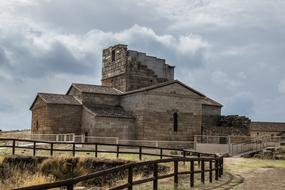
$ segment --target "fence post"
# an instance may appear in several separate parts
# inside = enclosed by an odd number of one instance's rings
[[[186,158],[186,152],[187,151],[183,150],[183,158]],[[185,159],[183,162],[184,166],[185,164]]]
[[[72,153],[74,157],[75,155],[75,143],[73,143]]]
[[[215,163],[215,180],[218,180],[219,176],[219,167],[218,169],[219,165],[219,158],[216,158]]]
[[[223,174],[223,157],[221,157],[220,160],[219,165],[220,163],[220,167],[218,168],[220,168],[219,172],[219,176],[220,178]]]
[[[209,182],[212,183],[212,160],[210,160],[209,163]]]
[[[178,160],[174,160],[174,188],[178,186]]]
[[[201,162],[201,181],[204,185],[205,183],[205,162],[203,159]]]
[[[97,159],[98,155],[98,146],[99,145],[95,144],[95,156]]]
[[[74,188],[73,189],[73,184],[69,184],[68,186],[67,184],[67,190],[73,190]]]
[[[164,158],[163,157],[162,154],[163,156],[163,150],[164,149],[160,148],[160,159]]]
[[[117,145],[117,152],[115,153],[117,153],[116,157],[119,158],[119,147],[121,146]]]
[[[142,160],[142,147],[140,145],[139,150],[139,160]]]
[[[128,172],[128,190],[132,190],[133,188],[132,189],[133,185],[133,169],[132,168],[134,167],[130,166],[129,165]]]
[[[153,168],[153,190],[157,190],[158,188],[158,164],[156,163],[154,163]]]
[[[200,158],[201,156],[199,152],[198,154],[198,166],[200,169],[200,161],[201,163]]]
[[[33,144],[33,156],[37,155],[36,154],[36,141],[34,141]]]
[[[16,141],[17,140],[13,139],[12,146],[12,155],[15,155],[15,147]]]
[[[194,187],[194,162],[192,159],[190,162],[190,173],[191,171],[190,176],[190,186],[193,187]]]
[[[50,156],[53,156],[53,143],[50,143]]]

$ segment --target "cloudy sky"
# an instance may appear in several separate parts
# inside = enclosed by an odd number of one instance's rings
[[[31,116],[29,108],[37,92],[65,93],[70,84],[74,82],[100,84],[101,60],[101,49],[117,43],[128,44],[130,49],[139,50],[158,57],[165,58],[169,64],[176,66],[175,78],[200,91],[223,104],[223,114],[233,114],[248,115],[252,120],[269,121],[285,121],[285,21],[284,17],[285,1],[279,0],[221,0],[217,1],[203,0],[118,0],[36,0],[2,0],[0,5],[0,129],[5,130],[30,128]]]

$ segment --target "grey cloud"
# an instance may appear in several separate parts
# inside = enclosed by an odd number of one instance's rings
[[[34,78],[43,77],[49,74],[54,73],[63,73],[80,74],[84,74],[89,75],[94,73],[94,62],[97,60],[92,60],[92,56],[87,54],[83,58],[79,59],[75,57],[69,49],[63,44],[59,42],[54,42],[50,44],[48,50],[40,47],[35,46],[28,41],[23,34],[19,33],[22,39],[16,43],[12,36],[8,36],[8,40],[0,41],[3,45],[6,51],[10,53],[8,61],[5,57],[6,63],[2,68],[13,75],[16,75],[22,77],[30,77]],[[3,49],[0,53],[0,59],[2,56]]]
[[[283,18],[285,5],[283,1],[266,1],[254,0],[241,3],[234,0],[208,1],[136,1],[76,1],[62,0],[40,1],[31,0],[31,4],[15,4],[12,9],[1,8],[12,19],[0,19],[0,86],[5,87],[8,79],[10,87],[15,85],[15,89],[7,88],[6,95],[0,94],[0,101],[5,103],[10,94],[14,94],[13,100],[19,99],[28,105],[37,91],[48,91],[57,92],[72,82],[86,82],[99,83],[101,68],[101,49],[116,43],[127,43],[130,49],[146,52],[151,55],[166,59],[168,63],[176,66],[176,77],[191,86],[224,104],[224,114],[245,114],[251,116],[255,120],[267,120],[280,121],[284,120],[284,76],[285,70],[284,59],[285,23]],[[8,126],[20,126],[16,121],[11,123],[8,111],[4,111],[5,116],[0,121]],[[30,121],[28,109],[21,117],[25,119],[25,124]],[[15,108],[18,113],[23,113],[23,109]],[[22,94],[29,98],[22,100]],[[41,43],[37,44],[38,39]]]
[[[226,104],[223,111],[224,114],[234,114],[243,115],[251,117],[254,115],[254,100],[251,94],[250,94],[242,92],[228,99],[227,104]]]
[[[0,66],[6,64],[7,62],[6,54],[5,53],[4,49],[0,47]]]
[[[99,28],[104,31],[108,31],[117,32],[129,28],[135,24],[147,26],[155,26],[159,23],[156,29],[161,31],[171,23],[168,18],[158,15],[154,7],[150,4],[143,1],[121,0],[122,1],[110,0],[94,0],[90,1],[86,0],[81,1],[59,0],[55,1],[41,1],[40,3],[32,4],[28,6],[18,6],[16,10],[18,15],[19,14],[30,17],[35,21],[40,23],[44,22],[65,32],[70,33],[85,33],[95,28]]]

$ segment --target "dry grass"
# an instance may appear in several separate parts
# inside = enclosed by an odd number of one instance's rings
[[[0,138],[19,138],[30,137],[31,133],[31,130],[23,130],[19,131],[9,131],[3,132],[5,131],[0,132]]]
[[[55,181],[53,180],[55,179],[51,176],[46,176],[38,172],[31,174],[31,172],[21,172],[18,170],[12,170],[10,171],[14,174],[9,178],[1,181],[0,188],[2,190],[6,190],[19,187],[34,185],[44,183]]]
[[[225,168],[226,170],[231,172],[244,171],[252,170],[260,168],[285,168],[285,160],[265,160],[261,159],[245,158],[226,158],[225,161]]]
[[[0,189],[11,189],[13,188],[27,186],[44,183],[60,180],[71,178],[76,176],[88,174],[96,171],[113,167],[127,163],[129,161],[119,160],[96,159],[88,158],[57,157],[46,158],[26,157],[21,156],[13,157],[6,157],[0,156]],[[96,183],[101,183],[103,182],[97,179]]]

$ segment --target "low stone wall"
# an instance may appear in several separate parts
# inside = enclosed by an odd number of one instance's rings
[[[262,122],[254,121],[256,122],[251,122],[250,126],[250,130],[252,131],[267,132],[278,132],[282,133],[283,131],[285,134],[285,121],[284,123],[278,122]]]

